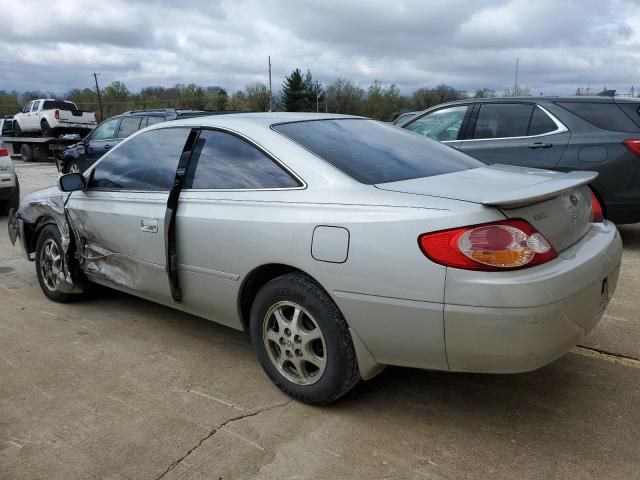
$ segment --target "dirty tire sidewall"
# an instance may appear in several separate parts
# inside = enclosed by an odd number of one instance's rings
[[[41,270],[41,254],[45,241],[52,238],[56,243],[60,252],[63,252],[61,238],[58,228],[53,225],[46,225],[41,230],[36,244],[35,259],[35,263],[37,276],[41,289],[45,295],[51,300],[64,303],[78,300],[83,294],[69,294],[56,291],[52,291],[47,288],[42,277]]]
[[[261,365],[274,384],[291,397],[309,404],[328,404],[339,398],[349,391],[360,380],[355,352],[347,324],[335,303],[323,289],[307,275],[295,273],[281,276],[265,284],[256,296],[251,309],[250,322],[251,337]],[[321,379],[310,385],[298,385],[285,378],[271,362],[262,338],[264,317],[270,308],[279,301],[292,301],[299,304],[309,311],[320,328],[325,339],[327,363]]]

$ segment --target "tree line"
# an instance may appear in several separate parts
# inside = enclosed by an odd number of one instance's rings
[[[468,98],[489,98],[497,96],[495,89],[480,88],[471,94],[444,83],[431,87],[426,86],[417,89],[409,95],[403,95],[395,84],[386,85],[376,79],[365,89],[349,79],[341,77],[326,85],[315,79],[309,69],[304,73],[299,69],[294,69],[285,79],[280,88],[275,91],[271,100],[266,84],[259,82],[249,84],[244,89],[231,92],[220,86],[201,86],[194,84],[177,84],[171,87],[153,86],[144,87],[138,92],[132,92],[122,81],[114,81],[101,90],[104,118],[135,109],[160,108],[179,108],[224,111],[274,111],[326,112],[362,115],[390,122],[403,111],[422,110],[440,103]],[[60,98],[52,92],[32,91],[21,92],[0,90],[0,116],[13,115],[31,100],[38,98]],[[83,110],[99,112],[98,98],[95,90],[90,88],[68,90],[63,98],[74,102]],[[504,96],[528,96],[532,93],[527,86],[516,86],[504,92]],[[577,96],[591,91],[583,88],[576,91]]]

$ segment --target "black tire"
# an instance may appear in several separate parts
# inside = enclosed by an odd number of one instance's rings
[[[33,150],[31,146],[27,144],[22,144],[20,148],[20,152],[22,160],[25,162],[32,162],[34,158],[33,155]]]
[[[46,225],[40,232],[36,245],[36,256],[35,260],[37,277],[42,290],[46,297],[56,302],[66,303],[80,300],[85,297],[85,293],[72,293],[74,294],[60,292],[57,288],[51,288],[50,281],[46,280],[43,271],[43,251],[50,242],[54,243],[64,262],[64,257],[61,242],[61,237],[58,228],[53,225]],[[77,268],[71,268],[72,273],[74,273],[76,279],[81,275]]]
[[[0,201],[0,216],[4,216],[8,215],[11,209],[17,210],[19,206],[20,198],[20,191],[17,176],[15,177],[16,184],[9,198],[5,200]]]
[[[257,352],[258,359],[266,373],[278,388],[293,398],[308,404],[329,404],[345,394],[358,383],[360,379],[355,351],[347,324],[337,306],[325,291],[307,275],[300,273],[292,273],[275,278],[263,286],[254,299],[250,316],[250,328],[252,341]],[[323,373],[312,384],[304,385],[293,382],[283,374],[271,359],[263,338],[265,334],[265,323],[273,321],[266,317],[271,310],[283,302],[292,302],[304,308],[320,330],[325,346],[322,353],[326,361]],[[285,351],[273,343],[276,348],[284,358]]]
[[[41,128],[42,136],[45,137],[49,137],[53,135],[53,131],[50,126],[47,120],[43,119],[41,122]]]
[[[74,172],[82,173],[79,162],[76,160],[69,160],[66,165],[65,169],[65,173],[76,173]],[[76,170],[73,170],[74,166]]]

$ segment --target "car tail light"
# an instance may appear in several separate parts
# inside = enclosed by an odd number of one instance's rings
[[[9,156],[9,152],[8,149],[4,148],[0,148],[0,157],[7,156]]]
[[[589,189],[592,207],[592,221],[598,223],[604,222],[604,215],[602,207],[598,199],[593,190]]]
[[[57,108],[54,112],[54,116],[56,120],[59,120],[60,116],[60,113],[58,109]]]
[[[539,265],[557,257],[557,252],[539,232],[529,223],[523,220],[514,219],[424,234],[419,237],[418,242],[423,253],[431,260],[442,265],[450,267],[470,270],[493,271],[509,270]]]
[[[623,142],[623,143],[629,150],[637,156],[640,156],[640,140],[636,139],[628,139]]]

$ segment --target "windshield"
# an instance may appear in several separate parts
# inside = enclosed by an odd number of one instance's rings
[[[445,174],[480,167],[482,163],[449,147],[419,135],[372,120],[364,119],[333,119],[296,122],[274,125],[273,129],[299,144],[351,177],[364,184],[377,184]]]

